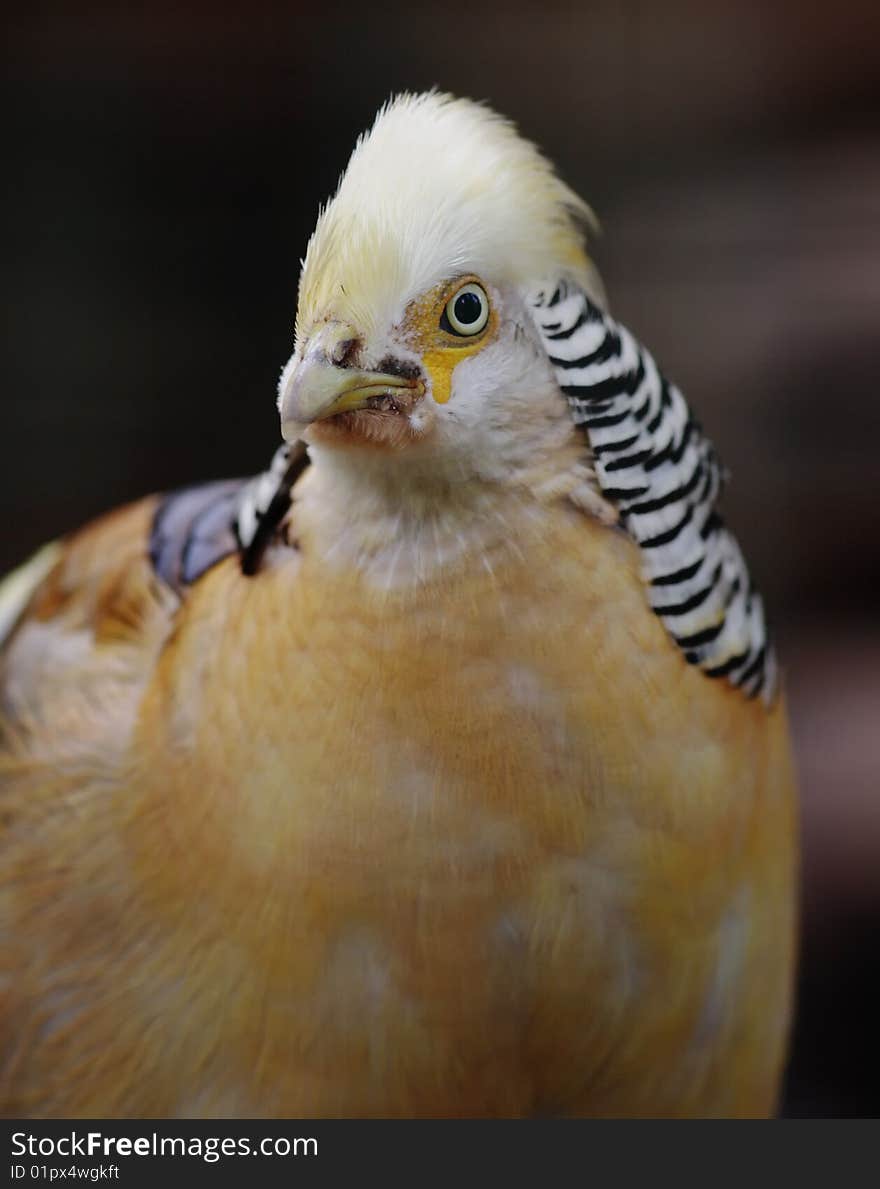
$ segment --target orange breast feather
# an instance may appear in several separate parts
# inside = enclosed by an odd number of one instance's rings
[[[334,566],[307,535],[251,580],[228,558],[178,600],[153,579],[145,554],[149,502],[102,521],[73,540],[5,647],[0,781],[4,816],[2,1106],[16,1115],[643,1115],[768,1114],[774,1107],[789,1015],[793,941],[794,824],[785,714],[689,667],[647,608],[632,544],[562,505],[525,524],[514,549],[500,544],[486,565],[461,565],[434,582],[394,594],[370,588],[358,573]]]

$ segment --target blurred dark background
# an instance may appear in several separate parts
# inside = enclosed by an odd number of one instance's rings
[[[0,573],[46,540],[121,501],[196,479],[253,472],[263,466],[278,440],[273,387],[291,345],[298,267],[319,203],[331,192],[356,137],[391,91],[433,86],[488,100],[539,142],[600,215],[605,232],[594,248],[617,315],[639,334],[696,405],[734,475],[726,506],[768,600],[784,656],[803,792],[804,922],[800,999],[784,1112],[797,1115],[880,1115],[875,1017],[880,1005],[880,620],[878,323],[880,318],[880,14],[876,1],[686,0],[565,3],[235,4],[198,5],[29,3],[7,18],[5,171],[8,208],[4,276],[9,325],[0,410],[2,521]]]

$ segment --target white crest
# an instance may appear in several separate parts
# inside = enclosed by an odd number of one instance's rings
[[[497,285],[510,284],[525,287],[548,275],[568,275],[588,290],[596,284],[583,247],[583,225],[592,218],[588,207],[563,183],[536,147],[519,136],[513,124],[478,103],[434,93],[398,96],[381,109],[370,132],[359,139],[335,196],[321,213],[303,265],[297,323],[300,336],[317,320],[331,317],[354,324],[367,338],[384,332],[399,320],[407,303],[451,276],[474,272]]]

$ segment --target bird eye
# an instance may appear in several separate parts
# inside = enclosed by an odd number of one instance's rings
[[[441,323],[442,329],[459,336],[473,336],[485,329],[489,316],[489,303],[487,295],[481,286],[475,283],[467,283],[458,290],[446,304]]]

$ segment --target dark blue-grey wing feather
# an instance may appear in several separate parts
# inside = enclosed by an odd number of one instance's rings
[[[240,548],[235,529],[239,497],[249,480],[238,479],[203,484],[170,493],[162,499],[153,521],[149,550],[153,567],[160,578],[176,590],[195,581],[211,567]]]
[[[237,554],[244,574],[250,576],[257,573],[267,549],[275,538],[291,504],[293,486],[309,463],[305,446],[298,443],[292,447],[284,446],[277,451],[268,469],[254,478],[212,482],[171,492],[161,500],[154,517],[149,546],[150,559],[158,576],[177,591],[196,581],[213,566],[232,554]]]

